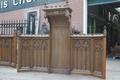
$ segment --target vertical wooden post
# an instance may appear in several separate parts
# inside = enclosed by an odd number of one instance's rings
[[[48,71],[50,74],[51,70],[50,71],[51,68],[51,58],[50,45],[50,35],[48,38]]]
[[[104,28],[104,32],[103,45],[103,49],[102,62],[103,63],[102,70],[102,78],[105,79],[106,77],[106,43],[107,45],[106,40],[107,33],[106,26]]]
[[[12,50],[13,48],[12,57],[12,64],[10,64],[14,67],[16,67],[17,61],[16,62],[17,58],[17,47],[16,49],[17,45],[17,32],[16,32],[12,35],[14,35],[12,45],[13,43],[13,47]]]
[[[91,38],[91,53],[90,51],[91,55],[90,57],[91,69],[90,70],[92,74],[94,71],[94,47],[95,49],[94,44],[94,38]]]
[[[70,74],[72,70],[72,38],[70,36],[70,50],[69,63],[69,69],[70,67],[69,72]]]
[[[50,65],[48,67],[49,71],[48,69],[49,73],[51,73],[52,63],[52,38],[51,40],[52,36],[51,33],[52,27],[49,28],[51,28],[49,34],[48,40],[49,44],[48,46],[49,48],[48,53],[49,51],[49,60],[48,64]],[[51,27],[51,24],[50,17],[46,17],[48,18],[48,21]],[[46,14],[45,16],[47,16]]]
[[[49,60],[48,64],[49,62],[48,69],[50,70],[48,70],[50,74],[51,72],[52,60],[52,53],[51,49],[52,51],[51,46],[52,48],[51,43],[51,36],[49,36],[48,39],[48,45],[49,43],[48,48],[49,56]]]
[[[16,39],[17,43],[17,72],[21,71],[20,70],[21,64],[21,60],[20,47],[20,36],[19,38],[20,33],[17,33],[17,41]]]
[[[104,44],[103,49],[102,62],[103,66],[102,64],[102,76],[104,77],[101,77],[105,79],[106,77],[106,35],[103,39],[103,46]]]

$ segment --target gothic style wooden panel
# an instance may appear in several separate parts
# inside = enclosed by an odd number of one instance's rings
[[[71,47],[73,55],[72,53],[71,56],[73,57],[71,57],[73,61],[72,60],[72,65],[71,65],[75,72],[77,70],[78,71],[82,70],[86,71],[90,71],[90,63],[91,65],[90,61],[90,57],[89,57],[91,54],[89,52],[91,49],[90,45],[91,47],[90,39],[82,38],[75,38],[71,40],[71,43],[72,47],[71,45],[72,49]]]
[[[106,50],[105,52],[106,48],[106,40],[104,36],[103,34],[103,36],[99,36],[99,38],[96,34],[96,36],[86,36],[85,38],[85,34],[83,38],[83,36],[72,36],[71,39],[71,66],[70,64],[71,68],[71,72],[74,73],[90,74],[104,78],[105,78],[105,66]]]
[[[16,53],[15,51],[16,47],[15,49],[16,45],[15,47],[14,37],[12,36],[0,36],[0,64],[6,65],[10,65],[15,67],[16,65]]]
[[[18,40],[18,52],[19,50],[18,55],[18,71],[23,70],[35,70],[44,71],[48,71],[49,67],[49,58],[50,54],[48,53],[50,53],[49,48],[49,38],[47,37],[42,37],[28,36],[24,37],[20,36]]]
[[[54,69],[59,69],[58,72],[66,73],[65,69],[69,71],[67,72],[74,73],[88,74],[98,76],[102,78],[105,78],[106,72],[106,39],[104,35],[87,35],[71,36],[70,39],[70,47],[66,47],[69,48],[70,52],[67,52],[61,51],[65,49],[62,49],[58,52],[61,53],[62,54],[54,54],[54,55],[51,53],[52,47],[50,47],[50,41],[49,36],[32,36],[22,35],[18,36],[14,35],[16,36],[0,36],[0,64],[6,63],[8,65],[14,65],[14,67],[17,63],[17,70],[20,71],[28,70],[39,71],[47,71],[47,72]],[[56,49],[59,45],[60,47],[59,42],[57,47],[53,49],[59,50],[60,49]],[[18,54],[16,56],[16,50]],[[64,52],[64,54],[63,54],[60,52]],[[57,58],[54,56],[58,56]],[[65,45],[64,45],[65,47],[67,46]],[[56,62],[57,60],[58,64]],[[16,49],[17,47],[17,51]],[[61,55],[61,59],[60,57]],[[17,57],[17,61],[16,59]]]

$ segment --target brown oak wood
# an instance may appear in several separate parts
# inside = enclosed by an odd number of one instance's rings
[[[0,35],[0,64],[3,65],[3,63],[12,66],[17,64],[17,71],[40,71],[49,72],[66,73],[70,73],[87,74],[97,76],[103,78],[107,77],[106,76],[106,35],[101,34],[97,35],[74,35],[70,35],[70,15],[65,16],[65,12],[63,8],[62,11],[64,13],[58,13],[50,14],[46,16],[48,16],[48,20],[50,23],[50,31],[49,36],[47,35],[21,35],[17,33],[12,36],[8,35]],[[16,27],[14,24],[13,28]],[[51,10],[50,13],[52,13]],[[11,26],[13,24],[12,22]],[[8,24],[6,25],[11,25],[9,24]]]
[[[52,58],[52,65],[51,63],[52,67],[52,72],[64,73],[62,72],[68,73],[69,69],[69,65],[70,61],[69,63],[70,49],[70,44],[69,29],[69,25],[68,18],[64,16],[53,16],[49,18],[51,22],[50,21],[51,27],[51,36],[50,34],[51,38],[51,46],[52,50],[51,48],[52,52],[51,50]],[[63,72],[61,71],[59,70],[63,70]]]

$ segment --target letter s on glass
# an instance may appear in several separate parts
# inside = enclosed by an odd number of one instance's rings
[[[4,1],[4,8],[7,8],[8,6],[8,1]]]

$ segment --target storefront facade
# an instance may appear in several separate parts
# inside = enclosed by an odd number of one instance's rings
[[[36,21],[35,22],[37,27],[36,28],[36,34],[38,34],[41,28],[38,27],[40,27],[45,23],[45,19],[44,17],[45,15],[43,10],[45,7],[46,5],[46,8],[61,8],[59,7],[63,8],[67,6],[66,5],[71,8],[72,12],[71,17],[71,28],[72,28],[81,33],[81,34],[85,34],[89,33],[88,24],[89,26],[88,21],[89,21],[88,18],[88,6],[92,6],[97,5],[113,3],[120,2],[117,0],[74,0],[76,1],[70,0],[11,0],[13,1],[6,0],[2,0],[0,3],[0,21],[5,20],[29,20],[30,22],[30,17],[33,15],[34,16]],[[66,3],[67,2],[69,3]]]
[[[78,32],[83,33],[84,29],[83,31],[83,0],[78,0],[72,1],[74,0],[69,0],[67,3],[66,0],[45,0],[47,1],[43,0],[14,0],[10,2],[9,0],[4,0],[2,1],[1,2],[0,17],[0,21],[5,20],[9,21],[14,20],[27,20],[32,23],[28,23],[30,24],[34,23],[35,27],[35,31],[33,31],[34,34],[38,34],[41,32],[39,32],[41,28],[42,24],[43,26],[45,22],[46,24],[45,15],[45,14],[43,10],[45,8],[49,8],[47,9],[52,8],[50,9],[59,8],[65,8],[66,6],[70,7],[72,11],[71,18],[71,27],[78,31]],[[31,27],[32,29],[32,26]]]
[[[120,48],[119,50],[120,44],[120,14],[119,16],[120,10],[119,11],[120,7],[120,0],[89,0],[88,3],[88,33],[102,33],[105,26],[107,30],[107,55],[111,55],[114,59],[120,55],[119,52]]]
[[[97,34],[92,35],[87,34],[87,0],[33,0],[12,0],[12,2],[9,1],[11,0],[2,0],[0,6],[1,10],[0,11],[0,21],[1,19],[0,28],[0,45],[1,43],[0,50],[0,61],[4,62],[8,62],[8,65],[12,66],[17,67],[17,71],[39,71],[61,73],[68,73],[77,74],[75,73],[87,74],[97,76],[103,78],[107,77],[106,76],[106,30],[104,30],[104,34],[95,35]]]

